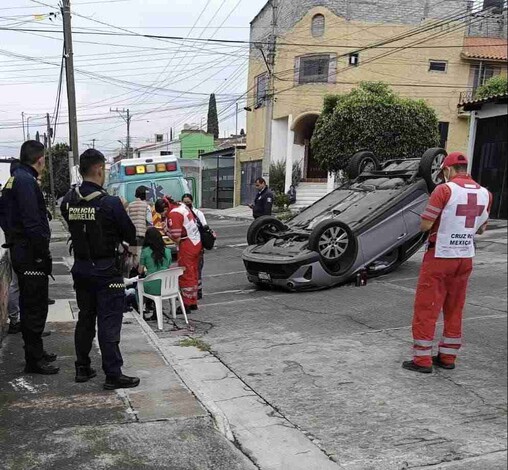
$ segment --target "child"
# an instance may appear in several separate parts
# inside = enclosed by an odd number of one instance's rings
[[[140,275],[144,275],[148,276],[157,272],[165,270],[170,267],[172,260],[171,250],[165,246],[161,233],[155,227],[150,227],[146,232],[144,243],[140,258],[139,271]],[[147,294],[156,296],[161,294],[161,283],[160,279],[155,281],[147,282],[144,285],[144,289]]]

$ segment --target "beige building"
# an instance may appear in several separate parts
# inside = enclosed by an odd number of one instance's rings
[[[424,100],[436,110],[440,123],[442,145],[449,149],[467,151],[470,115],[457,108],[461,98],[495,74],[506,74],[506,10],[486,10],[479,14],[471,11],[469,2],[458,0],[435,2],[416,0],[385,0],[355,4],[338,0],[292,0],[267,4],[251,23],[251,47],[248,82],[248,106],[252,111],[247,113],[247,149],[238,158],[237,179],[237,202],[247,203],[252,196],[252,180],[266,173],[268,162],[286,162],[286,187],[290,185],[290,174],[294,163],[300,163],[308,190],[316,197],[333,188],[334,177],[321,170],[314,160],[309,143],[326,94],[344,93],[357,86],[360,81],[382,81],[388,83],[399,95]],[[276,41],[273,70],[273,118],[268,129],[270,90],[270,80],[266,65],[270,63],[270,31],[275,31]],[[265,156],[266,132],[271,132],[271,149],[269,159]],[[298,192],[305,192],[305,183]],[[271,9],[279,3],[277,11]]]

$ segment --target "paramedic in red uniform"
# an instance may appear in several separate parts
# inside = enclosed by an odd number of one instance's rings
[[[202,250],[201,238],[195,216],[184,204],[176,203],[169,198],[164,198],[165,214],[167,222],[167,233],[178,246],[178,265],[185,268],[185,270],[179,281],[180,287],[186,310],[191,311],[198,310],[198,304],[199,263]],[[162,208],[158,201],[156,209],[159,213]]]
[[[457,151],[447,156],[441,168],[446,183],[439,185],[431,195],[428,206],[422,216],[421,229],[425,232],[430,231],[428,250],[424,258],[420,273],[415,300],[413,321],[414,359],[403,363],[405,369],[422,373],[431,373],[433,365],[446,369],[454,369],[456,359],[462,344],[462,318],[469,278],[472,272],[475,253],[474,239],[476,234],[481,234],[485,231],[492,203],[492,195],[477,183],[467,174],[468,162],[464,154]],[[444,329],[437,356],[431,356],[437,320],[442,310],[444,318]]]

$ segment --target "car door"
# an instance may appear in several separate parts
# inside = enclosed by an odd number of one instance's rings
[[[402,207],[384,218],[380,218],[378,222],[361,234],[359,238],[361,248],[364,260],[364,264],[368,264],[376,259],[380,256],[390,251],[402,241],[406,239],[408,235],[407,229],[403,214],[405,209]]]

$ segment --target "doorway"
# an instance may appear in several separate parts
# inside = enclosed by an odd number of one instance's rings
[[[307,113],[296,120],[293,126],[295,137],[295,144],[304,147],[303,174],[304,181],[311,182],[326,182],[328,176],[327,171],[322,169],[320,165],[314,156],[311,145],[311,141],[319,114],[317,113]]]

